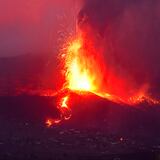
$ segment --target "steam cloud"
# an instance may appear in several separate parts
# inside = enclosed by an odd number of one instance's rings
[[[160,24],[160,2],[157,0],[92,0],[83,0],[83,6],[79,13],[78,18],[78,24],[80,28],[86,30],[87,28],[94,37],[99,45],[99,41],[104,49],[104,55],[106,63],[110,69],[114,71],[119,77],[130,79],[135,86],[139,87],[143,84],[151,84],[151,89],[160,89],[159,83],[160,77],[159,73],[160,71],[160,65],[159,61],[160,57],[160,30],[159,32]]]

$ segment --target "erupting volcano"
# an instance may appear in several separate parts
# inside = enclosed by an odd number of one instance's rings
[[[125,88],[127,81],[123,81],[114,75],[114,73],[110,74],[107,70],[107,66],[104,61],[103,53],[103,49],[99,47],[95,47],[93,39],[89,37],[87,33],[82,31],[78,31],[80,32],[75,36],[69,39],[59,56],[62,64],[62,71],[64,78],[64,82],[61,90],[56,94],[60,97],[58,101],[57,108],[60,112],[60,119],[48,119],[46,122],[47,126],[51,126],[59,123],[63,120],[69,120],[71,117],[70,99],[71,93],[75,93],[84,96],[87,94],[91,93],[100,97],[107,99],[116,103],[126,104],[132,106],[141,103],[145,101],[151,104],[159,104],[160,102],[148,96],[146,87],[141,88],[135,93],[129,94]],[[108,77],[110,77],[110,82],[108,81]],[[117,90],[113,89],[117,87],[119,88]]]

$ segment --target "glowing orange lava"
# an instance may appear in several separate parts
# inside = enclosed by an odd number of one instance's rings
[[[66,87],[70,89],[70,90],[87,91],[93,92],[96,88],[95,83],[94,85],[95,78],[93,74],[91,74],[91,70],[89,68],[89,59],[86,57],[85,56],[82,49],[83,41],[82,37],[78,37],[77,39],[73,40],[74,41],[70,43],[66,51],[67,51],[67,53],[65,59],[65,68],[67,69],[66,72]]]
[[[68,103],[69,96],[65,96],[67,97],[62,98],[61,105],[60,103],[61,108],[68,108],[67,101]]]
[[[62,90],[68,90],[73,92],[77,92],[77,91],[83,94],[83,92],[90,92],[100,97],[105,98],[109,100],[117,103],[121,103],[131,105],[133,105],[141,103],[145,101],[151,104],[159,104],[160,102],[160,101],[152,99],[151,97],[146,94],[147,93],[145,89],[141,89],[140,92],[135,93],[131,96],[125,95],[119,96],[119,94],[112,94],[115,92],[112,92],[112,86],[114,89],[114,83],[119,85],[119,80],[115,75],[114,80],[114,81],[110,83],[110,86],[106,86],[108,85],[107,80],[107,73],[106,64],[104,63],[99,50],[97,51],[94,47],[94,43],[92,43],[92,40],[86,38],[85,34],[79,33],[75,38],[68,42],[63,52],[60,56],[60,58],[64,65],[63,70],[64,72],[65,82],[63,86]],[[67,120],[71,118],[71,110],[69,105],[69,101],[70,97],[68,91],[66,94],[62,96],[58,102],[57,108],[58,108],[61,114],[61,118],[59,120],[55,120],[49,119],[46,122],[47,126],[51,126],[51,125],[60,123],[63,120]],[[119,88],[117,88],[121,91],[123,91],[123,87]]]
[[[50,118],[46,120],[46,126],[49,127],[50,127],[55,124],[58,124],[62,121],[59,119],[52,119]]]

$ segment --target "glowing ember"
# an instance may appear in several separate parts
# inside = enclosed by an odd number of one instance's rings
[[[59,119],[55,120],[57,119],[47,119],[46,122],[46,126],[49,127],[50,127],[55,124],[58,124],[62,121]]]
[[[60,104],[59,102],[58,109],[60,110],[61,114],[61,119],[64,120],[62,119],[66,120],[69,120],[71,117],[71,111],[69,105],[68,107],[69,95],[68,95],[66,96],[65,96],[60,99]]]
[[[60,103],[61,108],[68,108],[67,102],[69,98],[69,96],[65,96],[67,97],[62,98],[61,105]]]

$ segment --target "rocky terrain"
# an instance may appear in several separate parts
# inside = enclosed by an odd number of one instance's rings
[[[56,97],[20,96],[19,96],[17,97],[0,97],[0,159],[8,160],[9,159],[21,159],[28,160],[32,159],[36,160],[43,159],[48,160],[55,159],[59,160],[68,159],[93,159],[122,160],[120,159],[129,160],[136,160],[140,159],[151,160],[158,160],[160,156],[160,139],[159,135],[160,131],[159,109],[158,106],[154,107],[150,107],[143,103],[141,110],[138,105],[134,108],[130,108],[129,106],[118,105],[108,101],[93,96],[83,97],[76,96],[71,100],[74,101],[72,108],[72,118],[68,121],[63,122],[59,125],[48,128],[45,124],[45,119],[50,116],[54,117],[58,117],[58,112],[55,106]]]

